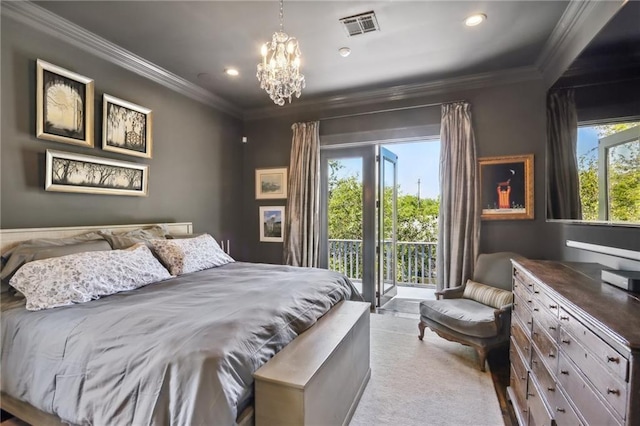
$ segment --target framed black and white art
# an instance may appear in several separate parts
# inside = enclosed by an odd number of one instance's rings
[[[149,165],[133,163],[79,154],[50,150],[46,151],[46,166],[45,189],[47,191],[140,196],[148,196],[148,181]]]
[[[129,155],[147,158],[152,158],[152,110],[121,99],[105,94],[103,96],[103,139],[102,148],[107,151],[111,151]]]
[[[88,78],[42,60],[38,59],[36,63],[36,136],[42,139],[90,147],[94,146],[93,130],[94,120],[93,112],[94,102],[94,81]]]

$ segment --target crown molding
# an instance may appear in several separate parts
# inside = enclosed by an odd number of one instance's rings
[[[426,82],[398,85],[385,88],[361,91],[353,93],[342,94],[310,98],[280,107],[273,105],[245,110],[244,119],[251,120],[288,115],[293,113],[297,114],[321,110],[326,111],[349,107],[355,107],[379,102],[407,100],[426,96],[509,84],[525,81],[541,79],[541,75],[537,68],[530,66],[470,75]]]
[[[72,45],[157,83],[167,88],[199,102],[213,107],[223,112],[239,118],[242,118],[242,111],[239,107],[201,87],[109,41],[29,1],[1,1],[1,14]]]
[[[542,74],[545,71],[560,52],[566,42],[575,30],[576,27],[584,17],[586,13],[594,5],[589,1],[578,1],[572,0],[569,3],[545,44],[534,65],[539,69]]]
[[[553,84],[593,38],[628,0],[611,0],[607,1],[593,0],[571,0],[557,24],[549,37],[535,63],[543,78],[549,87]]]

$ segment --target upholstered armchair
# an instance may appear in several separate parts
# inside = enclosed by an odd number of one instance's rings
[[[480,254],[476,261],[473,279],[457,287],[447,289],[435,293],[438,300],[425,300],[420,303],[419,339],[423,340],[425,327],[429,328],[443,338],[473,347],[478,353],[481,372],[485,370],[486,356],[491,349],[508,344],[512,304],[512,267],[510,259],[521,257],[513,252],[501,252],[489,254]]]

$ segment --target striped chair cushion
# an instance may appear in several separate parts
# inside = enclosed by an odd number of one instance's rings
[[[513,302],[513,298],[512,292],[500,289],[494,287],[468,280],[464,289],[463,298],[467,298],[498,309]]]

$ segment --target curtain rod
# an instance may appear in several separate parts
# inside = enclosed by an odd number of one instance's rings
[[[345,118],[382,113],[399,111],[430,107],[436,106],[440,106],[444,104],[461,102],[465,102],[465,100],[457,100],[453,101],[441,102],[434,103],[424,104],[402,107],[393,108],[378,110],[364,112],[333,116],[324,117],[319,119],[320,121],[324,121]]]

